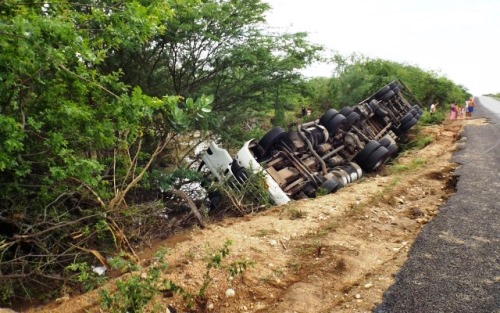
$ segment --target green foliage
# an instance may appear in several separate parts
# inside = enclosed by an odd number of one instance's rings
[[[206,295],[206,292],[213,279],[211,275],[211,269],[217,269],[221,268],[223,259],[229,255],[229,247],[233,243],[228,239],[221,248],[217,251],[213,253],[207,258],[208,260],[205,272],[203,276],[203,281],[201,286],[198,292],[198,296],[203,299]]]
[[[132,274],[126,278],[117,280],[116,285],[117,289],[112,293],[107,289],[100,290],[99,294],[102,308],[109,312],[114,312],[118,313],[125,312],[144,312],[146,307],[156,296],[160,295],[162,291],[169,291],[183,293],[183,289],[177,286],[173,283],[161,277],[162,273],[167,270],[168,266],[164,258],[167,252],[162,250],[155,252],[154,264],[141,274]],[[115,264],[124,264],[124,262],[116,260]]]
[[[435,140],[434,136],[430,135],[423,135],[418,133],[415,137],[408,141],[401,144],[401,149],[402,151],[411,150],[418,150],[422,149],[431,143]]]
[[[209,120],[208,127],[223,138],[243,137],[244,133],[261,127],[262,123],[269,123],[271,117],[261,113],[276,110],[274,125],[283,125],[281,105],[288,103],[297,104],[304,89],[302,76],[297,71],[318,59],[319,46],[309,43],[305,33],[274,33],[265,29],[265,15],[270,5],[260,0],[235,1],[227,0],[207,0],[205,1],[185,1],[169,2],[175,14],[172,18],[164,20],[164,32],[158,32],[154,38],[142,46],[124,47],[115,55],[105,60],[103,67],[109,72],[121,70],[123,74],[123,80],[129,84],[140,86],[148,95],[161,96],[165,92],[195,99],[204,94],[214,94],[213,110],[216,114]]]
[[[306,217],[307,213],[293,206],[286,206],[281,213],[286,213],[287,217],[291,220],[301,219],[302,218]]]
[[[446,112],[442,109],[438,109],[435,113],[431,114],[428,110],[424,111],[419,122],[423,125],[441,124],[445,119],[446,117],[447,112]]]
[[[0,3],[0,160],[0,210],[2,214],[2,228],[0,234],[10,248],[8,252],[0,255],[0,273],[19,278],[15,294],[21,297],[23,291],[40,284],[45,286],[65,268],[70,281],[88,288],[87,282],[92,281],[91,272],[82,265],[93,258],[92,254],[84,255],[81,251],[117,249],[123,237],[115,235],[119,227],[109,228],[110,220],[117,217],[130,190],[153,186],[154,181],[145,181],[155,160],[165,151],[173,151],[172,143],[178,135],[207,128],[213,97],[198,93],[195,98],[167,95],[163,92],[153,96],[128,83],[120,69],[113,70],[106,66],[109,60],[120,57],[120,51],[146,46],[166,31],[165,25],[172,17],[172,10],[167,1],[138,1],[113,2],[112,8],[105,2],[93,2],[84,6],[73,2],[55,2],[35,4],[14,0]],[[8,229],[23,235],[16,238]],[[73,272],[79,273],[74,280]]]
[[[123,252],[119,255],[108,259],[109,265],[110,265],[112,269],[116,269],[120,271],[120,273],[125,273],[138,270],[141,268],[136,263],[124,257],[126,257],[126,256]]]
[[[133,274],[126,278],[116,281],[117,289],[112,294],[108,289],[103,289],[99,291],[101,307],[108,312],[144,312],[146,308],[151,305],[155,297],[167,291],[177,293],[183,297],[186,306],[190,307],[194,304],[201,305],[206,302],[206,293],[213,280],[212,274],[212,270],[217,269],[224,269],[233,277],[237,275],[241,275],[253,263],[247,260],[238,260],[227,265],[223,265],[223,261],[230,253],[229,247],[233,244],[230,240],[226,240],[222,247],[209,252],[209,254],[206,258],[206,268],[200,288],[196,294],[192,294],[174,282],[162,277],[162,273],[167,270],[168,266],[164,258],[166,251],[159,251],[154,255],[155,263],[141,274]]]
[[[67,266],[65,270],[68,272],[72,272],[75,274],[68,277],[71,280],[75,280],[80,283],[81,289],[83,291],[90,291],[103,284],[105,280],[105,277],[99,275],[92,271],[91,267],[85,261],[80,263],[73,263]]]
[[[375,92],[380,88],[391,81],[397,79],[403,81],[406,85],[422,104],[427,107],[432,103],[437,101],[442,105],[456,101],[461,102],[470,97],[470,93],[462,86],[456,84],[447,78],[439,75],[431,71],[425,71],[413,65],[403,64],[380,59],[371,59],[363,56],[353,55],[346,57],[336,55],[332,60],[336,65],[336,70],[330,82],[330,87],[328,92],[323,94],[323,98],[329,95],[333,102],[335,107],[338,108],[360,102]]]
[[[231,277],[237,276],[242,274],[248,267],[254,263],[247,260],[238,260],[227,265],[223,265],[223,260],[228,256],[230,252],[229,248],[232,244],[232,240],[226,240],[222,247],[211,253],[206,259],[207,263],[205,272],[203,277],[203,281],[201,286],[198,292],[197,297],[201,299],[205,299],[207,290],[213,280],[211,273],[212,269],[223,269],[227,270]]]
[[[101,305],[106,311],[119,313],[124,312],[143,312],[145,307],[159,292],[156,285],[159,279],[160,271],[156,268],[147,271],[147,274],[142,277],[139,275],[132,275],[126,279],[116,281],[117,289],[113,294],[110,294],[108,290],[104,289],[100,291]]]
[[[388,172],[392,174],[399,174],[403,172],[411,171],[416,170],[425,166],[427,160],[419,158],[415,158],[414,160],[413,158],[409,164],[395,164],[388,167]]]
[[[265,173],[261,171],[254,172],[250,169],[244,171],[247,179],[241,183],[237,181],[235,177],[231,176],[226,177],[222,182],[215,183],[211,186],[210,191],[212,193],[216,193],[220,196],[216,204],[217,211],[226,214],[230,212],[235,213],[238,215],[243,215],[263,209],[272,205],[272,201],[269,193],[267,184],[265,180]]]
[[[145,188],[158,188],[165,191],[174,188],[178,188],[187,181],[200,181],[202,178],[202,173],[198,171],[192,169],[182,168],[178,168],[172,171],[166,171],[157,169],[153,169],[148,177],[147,181],[145,183]]]
[[[5,281],[1,281],[2,283],[0,285],[0,303],[10,304],[10,301],[9,301],[14,295],[14,289],[11,282]]]

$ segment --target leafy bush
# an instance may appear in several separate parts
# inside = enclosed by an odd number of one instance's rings
[[[445,119],[446,115],[444,111],[445,110],[438,110],[434,113],[432,115],[429,111],[425,110],[423,113],[419,122],[424,125],[439,124],[441,124]]]
[[[59,284],[60,273],[73,277],[76,271],[83,275],[88,271],[82,264],[91,263],[99,253],[112,254],[119,249],[135,254],[119,221],[129,204],[134,204],[133,192],[143,188],[143,179],[149,175],[155,160],[168,153],[175,153],[175,141],[184,133],[202,129],[211,110],[212,97],[200,95],[195,99],[164,95],[152,97],[122,81],[120,70],[112,71],[103,64],[123,48],[144,44],[164,31],[164,25],[171,17],[171,11],[165,2],[154,2],[144,5],[137,2],[120,2],[110,10],[97,1],[89,11],[70,2],[58,2],[45,5],[31,5],[18,0],[0,3],[0,78],[0,186],[0,268],[2,284],[14,288],[10,294],[20,297],[30,292],[30,288],[37,290],[54,290],[45,286]],[[84,276],[80,276],[82,282],[91,281]],[[69,282],[82,283],[69,278]]]
[[[116,284],[118,288],[114,292],[104,289],[99,292],[101,303],[101,307],[108,312],[116,313],[127,312],[142,312],[153,303],[155,298],[165,292],[175,292],[182,296],[185,302],[184,305],[189,308],[196,304],[200,309],[205,310],[207,301],[207,292],[213,280],[212,270],[217,269],[224,269],[232,277],[242,274],[253,263],[246,260],[238,260],[227,265],[223,264],[223,260],[228,256],[230,252],[229,248],[233,242],[226,240],[222,247],[210,252],[205,259],[206,263],[206,269],[202,278],[202,283],[199,289],[196,293],[191,293],[186,290],[172,281],[162,277],[168,266],[164,259],[165,253],[160,251],[155,258],[156,260],[154,264],[141,274],[133,274],[125,279],[118,280]],[[153,312],[159,311],[153,304]]]

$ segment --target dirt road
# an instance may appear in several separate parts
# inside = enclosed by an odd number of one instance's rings
[[[194,293],[199,290],[206,267],[206,256],[223,244],[227,238],[233,242],[225,264],[240,260],[254,264],[241,275],[231,279],[225,271],[215,270],[211,271],[212,282],[207,292],[208,300],[206,307],[209,312],[368,312],[381,302],[383,293],[393,282],[393,276],[406,260],[409,248],[422,227],[438,213],[438,208],[454,191],[457,177],[453,174],[458,165],[450,162],[460,132],[464,124],[483,124],[482,120],[476,120],[448,122],[443,125],[419,128],[430,144],[421,149],[409,150],[379,173],[365,178],[332,195],[328,195],[312,200],[301,200],[242,218],[233,218],[212,224],[204,230],[194,230],[182,236],[182,240],[172,239],[176,244],[165,242],[160,245],[173,247],[167,258],[170,266],[166,274],[168,278]],[[98,296],[96,291],[79,296],[62,298],[59,302],[44,307],[34,308],[28,312],[98,312]],[[185,312],[183,299],[177,295],[155,299],[163,306],[169,304],[180,312]],[[229,287],[235,291],[234,296],[227,297],[225,293]]]

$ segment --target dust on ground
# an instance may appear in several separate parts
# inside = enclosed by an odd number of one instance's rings
[[[195,294],[199,290],[207,265],[206,256],[223,245],[226,239],[231,240],[230,253],[224,264],[241,260],[254,265],[247,268],[241,276],[231,277],[224,270],[211,270],[212,283],[208,289],[205,310],[209,312],[301,312],[370,312],[382,299],[383,293],[393,282],[393,278],[407,258],[408,251],[422,227],[438,213],[440,205],[453,193],[457,178],[453,172],[459,165],[450,162],[463,126],[467,124],[483,124],[483,120],[476,119],[462,121],[446,122],[442,125],[419,128],[432,142],[420,150],[410,150],[399,156],[392,166],[387,166],[376,174],[366,177],[334,194],[294,202],[240,218],[230,218],[210,225],[205,229],[195,229],[157,245],[173,247],[167,259],[170,266],[165,276]],[[96,290],[79,296],[62,298],[48,306],[32,308],[26,312],[99,312],[99,297]],[[164,307],[169,304],[179,312],[186,312],[183,298],[175,293],[156,299]],[[229,287],[236,291],[233,297],[227,297],[225,293]],[[115,284],[112,280],[104,287],[109,288]]]

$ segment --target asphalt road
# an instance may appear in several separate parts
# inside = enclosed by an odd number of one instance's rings
[[[446,203],[440,207],[440,213],[424,227],[409,251],[409,258],[395,278],[395,283],[386,292],[382,303],[373,310],[377,313],[418,313],[460,312],[475,313],[500,313],[500,102],[488,97],[478,97],[473,118],[482,117],[491,119],[488,125],[466,127],[462,137],[466,137],[464,148],[456,153],[453,159],[462,165],[455,173],[460,176],[457,186],[457,193],[450,197]]]

